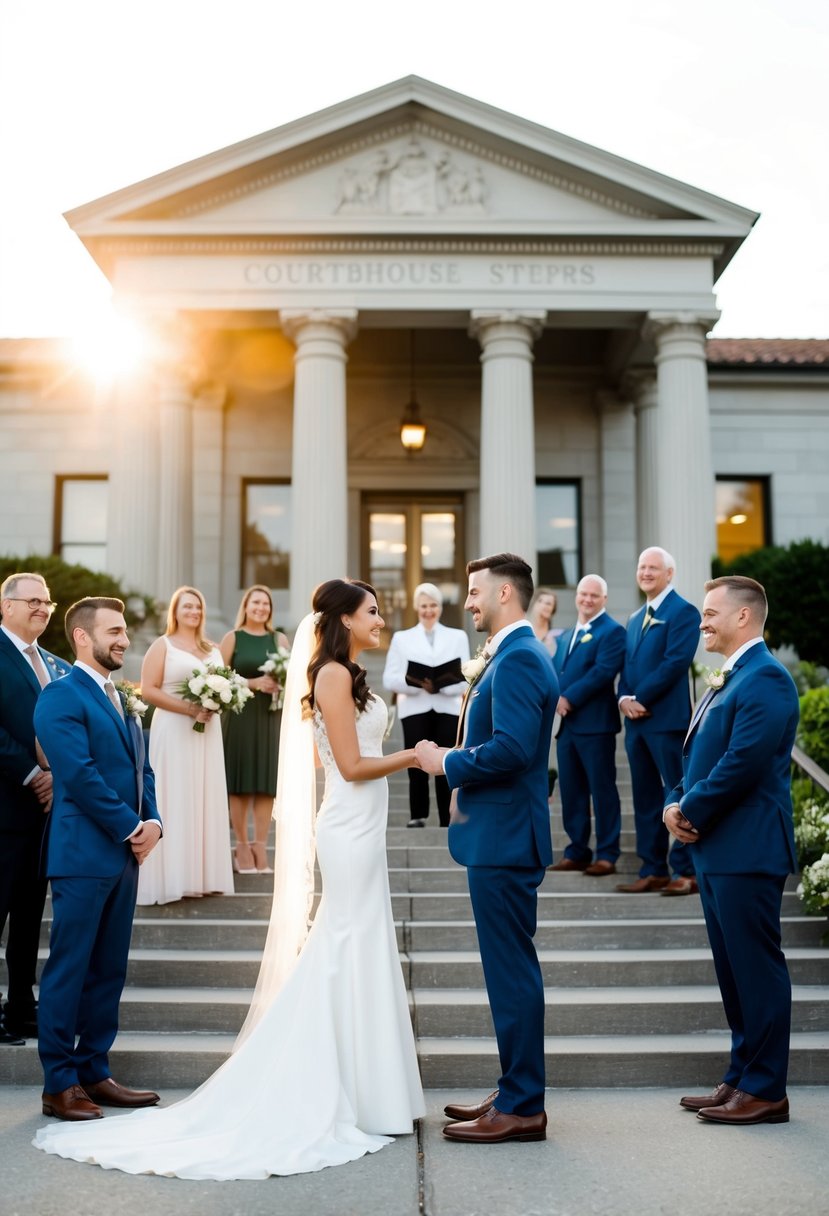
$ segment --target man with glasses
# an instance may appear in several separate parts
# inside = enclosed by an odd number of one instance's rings
[[[50,620],[54,607],[45,581],[40,574],[21,572],[8,576],[0,588],[0,836],[0,935],[8,921],[6,952],[8,995],[0,1024],[0,1045],[20,1045],[26,1037],[37,1037],[37,1017],[33,989],[35,983],[40,931],[47,885],[40,872],[41,845],[52,797],[52,776],[43,757],[37,758],[33,720],[35,705],[43,686],[69,673],[69,665],[36,644]]]

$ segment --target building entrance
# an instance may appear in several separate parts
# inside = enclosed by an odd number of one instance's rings
[[[366,493],[362,501],[362,531],[363,577],[377,589],[380,610],[390,633],[417,623],[412,601],[414,589],[420,582],[431,582],[440,588],[444,598],[442,623],[455,627],[462,626],[462,607],[465,596],[463,553],[463,496],[420,494],[416,497],[391,493]]]

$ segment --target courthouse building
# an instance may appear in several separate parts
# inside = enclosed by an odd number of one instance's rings
[[[74,365],[64,345],[52,340],[0,341],[0,468],[4,490],[0,547],[5,553],[52,552],[120,576],[124,585],[165,600],[176,585],[191,581],[204,591],[214,616],[232,620],[241,588],[256,581],[275,588],[279,621],[289,627],[305,612],[312,587],[324,578],[349,572],[374,582],[390,626],[411,623],[410,592],[424,578],[445,589],[448,623],[460,623],[465,558],[508,548],[532,559],[539,581],[568,589],[588,570],[605,574],[619,619],[639,602],[633,572],[640,547],[659,543],[676,555],[679,588],[699,602],[712,557],[809,537],[829,541],[829,341],[706,340],[717,318],[716,282],[758,219],[752,211],[416,77],[408,77],[81,206],[65,218],[113,285],[116,302],[147,335],[143,361],[104,389]],[[557,623],[572,619],[572,595],[566,593]]]

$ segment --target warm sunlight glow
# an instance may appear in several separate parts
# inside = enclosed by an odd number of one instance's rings
[[[72,340],[73,355],[76,363],[98,382],[110,382],[122,375],[127,375],[135,370],[149,356],[150,342],[149,335],[137,321],[114,312],[101,317],[78,333]]]

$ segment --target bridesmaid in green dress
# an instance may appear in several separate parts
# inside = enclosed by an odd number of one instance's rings
[[[266,848],[275,791],[281,710],[273,710],[273,696],[281,691],[275,679],[258,671],[268,656],[280,646],[287,648],[288,642],[284,635],[275,631],[273,623],[273,605],[269,588],[256,584],[246,591],[240,606],[234,630],[225,635],[220,645],[224,661],[247,679],[248,685],[257,694],[246,703],[241,714],[222,715],[227,783],[231,821],[235,837],[234,868],[239,874],[271,873]],[[253,801],[254,839],[248,837],[248,811]]]

